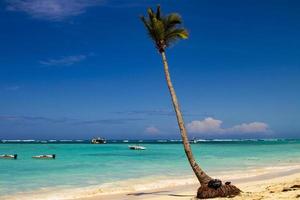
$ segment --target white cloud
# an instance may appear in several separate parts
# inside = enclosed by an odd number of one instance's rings
[[[150,126],[146,128],[145,131],[147,133],[154,134],[159,133],[159,129],[153,126]]]
[[[196,120],[191,122],[187,124],[187,129],[192,133],[265,133],[270,132],[268,124],[261,122],[241,123],[243,124],[236,125],[230,128],[223,128],[221,127],[223,122],[221,120],[215,119],[211,117],[208,117],[201,121],[202,120]]]
[[[190,132],[197,133],[215,132],[220,132],[222,131],[221,127],[222,121],[208,117],[201,121],[192,121],[192,122],[187,124],[187,127]]]
[[[230,129],[227,130],[233,132],[245,133],[249,133],[254,132],[258,133],[259,132],[263,133],[264,132],[268,132],[268,125],[266,123],[260,122],[254,122],[250,123],[244,123],[240,125],[236,125],[234,126]]]
[[[7,5],[6,9],[9,11],[19,11],[24,12],[35,18],[50,20],[55,21],[59,21],[71,16],[75,16],[84,13],[88,7],[96,6],[104,4],[104,0],[7,0]]]
[[[69,66],[82,61],[86,59],[88,57],[85,55],[74,55],[72,56],[68,56],[62,57],[58,59],[49,59],[45,61],[40,61],[39,63],[43,65],[50,66]]]

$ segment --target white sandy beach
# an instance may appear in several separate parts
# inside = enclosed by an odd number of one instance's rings
[[[232,199],[243,200],[241,199],[251,200],[270,199],[268,200],[281,199],[300,199],[300,166],[295,166],[290,168],[276,168],[269,172],[258,170],[256,175],[245,173],[243,178],[236,178],[231,181],[238,186],[243,192],[241,195]],[[194,183],[186,185],[162,188],[158,189],[141,191],[137,192],[129,192],[120,194],[110,195],[97,195],[93,197],[83,198],[78,198],[81,200],[100,200],[104,199],[121,200],[188,200],[195,199],[195,194],[199,185]],[[237,177],[238,174],[232,174],[231,173],[232,177]],[[243,174],[239,174],[240,177]],[[224,175],[225,180],[230,180],[225,178]],[[225,199],[223,198],[217,198],[220,199]],[[227,178],[230,176],[226,176]]]
[[[56,189],[37,191],[33,193],[21,193],[17,195],[2,197],[0,198],[4,200],[42,200],[67,200],[124,200],[189,200],[194,199],[198,186],[199,186],[196,179],[192,177],[171,178],[167,179],[167,177],[154,177],[150,178],[143,178],[136,180],[136,179],[90,187],[77,189],[56,190]],[[260,168],[244,171],[238,171],[219,174],[216,178],[220,178],[224,181],[232,181],[232,183],[238,186],[243,192],[241,195],[232,199],[252,199],[300,199],[300,165],[294,165],[292,166],[284,166]]]

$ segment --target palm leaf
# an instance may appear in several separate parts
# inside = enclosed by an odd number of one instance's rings
[[[172,13],[168,15],[164,16],[161,13],[161,9],[159,5],[158,5],[155,13],[151,8],[148,8],[147,12],[148,16],[147,18],[142,16],[141,19],[147,31],[151,38],[155,43],[156,47],[161,51],[164,51],[164,49],[177,41],[183,39],[187,39],[189,34],[187,30],[181,27],[179,27],[182,23],[182,19],[180,15],[176,13]]]
[[[156,18],[160,20],[161,20],[161,12],[160,5],[157,6]]]
[[[162,21],[155,18],[154,17],[153,22],[152,27],[153,25],[153,30],[156,30],[153,32],[155,35],[155,37],[157,40],[158,41],[164,40],[165,32],[165,30],[164,25]]]
[[[175,29],[167,34],[165,36],[166,45],[169,46],[173,43],[174,43],[181,39],[187,39],[189,35],[188,31],[187,30],[183,28],[178,28],[180,29]]]
[[[168,29],[176,27],[176,25],[178,25],[182,23],[182,20],[180,15],[176,13],[173,13],[171,14],[166,17],[165,16],[164,22],[166,29]]]
[[[147,19],[143,16],[141,16],[141,19],[143,23],[147,30],[148,34],[152,40],[156,41],[155,35],[153,34],[152,27],[149,21],[147,21]]]
[[[173,37],[178,37],[180,39],[187,39],[189,35],[188,31],[186,29],[182,28],[177,28],[179,29],[175,29],[170,32],[169,32],[165,35],[165,39],[169,39]]]

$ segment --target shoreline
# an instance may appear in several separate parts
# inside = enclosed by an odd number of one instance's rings
[[[292,186],[300,184],[300,164],[296,168],[290,169],[286,169],[276,170],[271,172],[265,173],[258,175],[246,177],[229,179],[231,182],[239,187],[243,192],[242,194],[236,197],[230,199],[249,199],[253,200],[258,196],[262,197],[265,196],[261,193],[271,194],[275,197],[269,198],[272,199],[276,198],[276,193],[281,193],[285,189],[289,190]],[[70,200],[100,200],[104,199],[119,200],[119,199],[126,200],[143,200],[141,199],[150,200],[180,200],[194,200],[199,184],[197,183],[185,185],[172,187],[159,188],[161,189],[147,190],[138,192],[126,193],[111,195],[98,195],[93,197],[79,198],[67,199]],[[293,199],[292,194],[284,193],[280,199]],[[300,186],[298,190],[289,191],[297,194],[294,194],[295,199],[299,198],[300,192]],[[222,179],[225,183],[226,178],[222,177]],[[273,191],[275,187],[278,191]],[[237,175],[232,175],[233,178]],[[264,189],[269,190],[264,192]],[[215,198],[218,199],[225,199],[223,198]]]
[[[151,200],[159,197],[157,196],[162,196],[167,199],[191,199],[195,195],[199,185],[195,177],[191,176],[173,177],[156,176],[154,177],[146,177],[138,179],[133,179],[99,185],[95,186],[69,189],[62,189],[55,188],[40,190],[33,193],[21,193],[11,196],[5,196],[0,198],[7,200],[23,199],[24,200],[45,199],[54,200],[87,200],[110,199],[114,200],[125,199],[131,200],[148,198]],[[289,166],[288,165],[273,167],[255,168],[250,170],[228,171],[224,171],[213,174],[215,177],[220,178],[224,181],[230,181],[245,191],[244,188],[260,182],[263,184],[269,181],[286,177],[298,177],[300,180],[300,164]]]

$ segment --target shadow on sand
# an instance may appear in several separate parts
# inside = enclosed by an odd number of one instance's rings
[[[154,192],[146,192],[130,193],[126,195],[131,196],[137,196],[152,195],[170,196],[177,197],[194,197],[194,195],[184,195],[174,194],[170,192],[172,191],[156,191]]]

